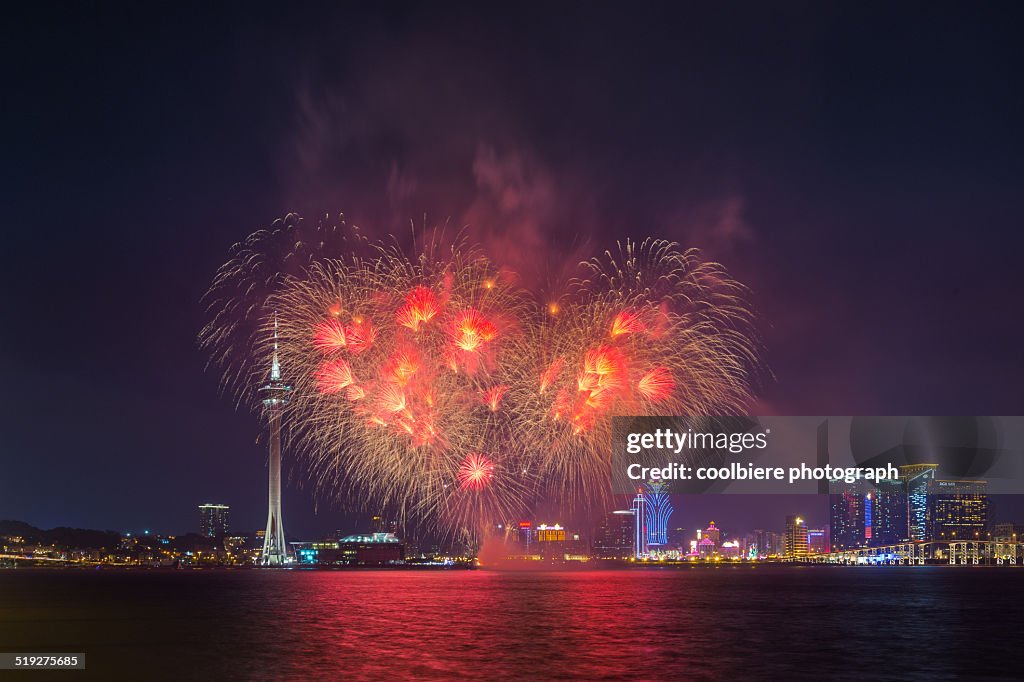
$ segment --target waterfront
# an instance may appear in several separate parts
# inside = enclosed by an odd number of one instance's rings
[[[724,677],[803,678],[1020,678],[1019,648],[1024,645],[1019,609],[1024,593],[1024,575],[1012,569],[931,567],[725,566],[718,568],[533,573],[481,571],[423,572],[307,572],[279,570],[148,571],[20,569],[0,572],[0,640],[4,651],[85,652],[89,678],[132,675],[160,679],[408,678],[559,679],[667,679]]]

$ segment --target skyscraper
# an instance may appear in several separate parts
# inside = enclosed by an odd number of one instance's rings
[[[912,464],[899,466],[900,478],[903,483],[907,501],[907,511],[908,539],[915,541],[923,541],[927,539],[927,523],[928,489],[929,482],[935,479],[938,464]]]
[[[791,558],[803,558],[807,556],[808,552],[808,536],[806,524],[802,518],[790,515],[786,519],[785,547],[784,556]]]
[[[881,546],[897,544],[909,539],[907,495],[902,481],[895,479],[882,479],[874,483],[873,488],[869,493],[871,509],[871,533],[867,543],[871,546]]]
[[[595,537],[592,552],[595,559],[609,559],[624,560],[630,558],[633,554],[634,512],[630,510],[617,510],[607,514]]]
[[[214,504],[209,503],[198,506],[200,521],[200,534],[205,537],[209,537],[213,538],[225,535],[228,531],[229,517],[229,506],[221,504]]]
[[[833,549],[838,550],[850,549],[863,546],[865,542],[865,504],[866,495],[860,482],[848,483],[841,481],[833,481],[830,485],[830,536]]]
[[[908,508],[904,481],[897,479],[872,482],[862,479],[854,482],[834,481],[830,482],[830,531],[832,548],[838,550],[869,546],[881,546],[899,543],[909,537],[907,520]]]
[[[935,479],[929,482],[928,491],[927,537],[932,540],[968,540],[985,539],[989,517],[989,503],[986,481],[960,481]]]
[[[292,388],[282,381],[277,349],[277,322],[275,316],[274,347],[269,382],[260,389],[262,400],[268,419],[270,434],[269,459],[269,504],[267,525],[265,533],[261,564],[265,566],[279,566],[286,563],[287,558],[281,511],[280,478],[281,456],[281,427],[283,406],[287,403],[287,394]]]
[[[650,481],[646,486],[645,496],[646,500],[647,528],[647,537],[646,541],[649,551],[651,547],[664,547],[667,543],[667,523],[673,512],[666,483],[661,481]]]
[[[646,541],[647,543],[647,523],[646,500],[642,490],[638,490],[637,495],[633,498],[631,509],[634,514],[634,536],[633,540],[634,552],[634,557],[641,558],[645,556],[647,552]]]

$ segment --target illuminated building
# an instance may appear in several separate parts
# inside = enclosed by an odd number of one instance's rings
[[[229,526],[229,506],[221,504],[214,504],[209,503],[198,506],[200,521],[200,535],[212,538],[221,537],[227,533]]]
[[[639,559],[646,556],[647,524],[646,501],[642,490],[638,490],[637,494],[632,503],[632,510],[634,514],[634,534],[633,539],[634,557]]]
[[[400,540],[392,533],[373,533],[368,535],[352,535],[341,538],[338,542],[338,547],[345,562],[351,565],[383,565],[401,562],[404,557],[404,547]]]
[[[901,542],[909,537],[907,519],[908,508],[904,480],[880,480],[874,483],[865,480],[849,483],[842,481],[830,481],[830,527],[831,547],[836,550],[852,549],[860,547],[889,545]]]
[[[759,557],[776,556],[782,552],[782,546],[783,544],[780,533],[758,529],[753,532],[751,539],[751,544],[755,550],[755,554]]]
[[[883,479],[876,482],[869,493],[870,515],[870,535],[865,533],[868,546],[883,546],[895,544],[909,540],[907,497],[903,482],[897,479]]]
[[[829,542],[828,531],[825,529],[807,529],[807,550],[809,554],[824,554],[829,553]]]
[[[986,539],[989,511],[989,503],[986,481],[958,481],[933,479],[929,481],[928,490],[927,523],[927,537],[932,540],[945,540],[956,539],[961,540]]]
[[[292,543],[297,563],[327,566],[381,566],[399,564],[404,561],[404,544],[392,533],[375,533],[348,535],[336,541],[326,541],[310,543]]]
[[[251,549],[250,539],[245,536],[239,536],[225,536],[224,541],[224,547],[226,551],[236,554],[241,554],[247,549]]]
[[[786,524],[784,556],[788,558],[802,558],[807,556],[808,552],[808,541],[807,528],[803,519],[799,517],[790,515],[786,519]]]
[[[721,531],[717,527],[714,521],[711,521],[707,529],[704,530],[701,535],[701,539],[708,539],[717,547],[721,541]]]
[[[741,558],[742,552],[742,548],[738,540],[737,542],[736,540],[723,542],[717,549],[717,553],[724,558],[731,559],[737,559]]]
[[[383,515],[372,515],[370,523],[370,533],[389,533],[397,535],[398,533],[398,522],[394,520],[388,521],[386,519]]]
[[[927,539],[928,488],[930,481],[935,480],[938,464],[913,464],[898,467],[906,496],[907,506],[908,539],[915,541],[923,541]]]
[[[509,524],[505,538],[507,550],[506,559],[516,561],[543,561],[550,562],[575,561],[585,561],[590,559],[579,532],[571,532],[560,524],[550,524],[542,523],[535,526],[530,522],[524,521],[517,525]],[[632,556],[632,535],[633,531],[632,516],[630,511],[624,536],[626,541],[625,558]],[[621,558],[613,553],[603,558]]]
[[[673,511],[665,483],[660,481],[651,481],[646,485],[647,491],[645,495],[646,501],[646,530],[647,536],[646,540],[648,554],[651,547],[664,547],[667,543],[667,525]]]
[[[865,506],[866,496],[863,486],[860,482],[848,483],[833,480],[830,484],[830,536],[833,549],[838,550],[850,549],[865,546]]]
[[[551,525],[541,524],[537,527],[536,534],[536,542],[564,542],[566,539],[566,531],[561,525],[557,524]]]
[[[607,514],[596,534],[592,549],[593,558],[607,560],[627,560],[633,553],[633,542],[634,512],[630,510],[617,510]]]
[[[277,346],[277,323],[275,319],[274,347],[269,382],[259,390],[264,396],[262,401],[266,411],[270,428],[268,516],[263,549],[260,561],[263,566],[279,566],[286,563],[287,557],[281,510],[280,476],[281,460],[281,432],[282,410],[287,401],[287,395],[292,388],[282,381]]]
[[[579,533],[567,531],[561,524],[539,524],[535,531],[535,537],[534,552],[540,559],[553,562],[587,560],[590,556],[587,556]]]
[[[506,530],[506,543],[519,545],[524,549],[528,548],[535,541],[535,537],[532,522],[526,521],[522,521],[517,524],[508,524]]]

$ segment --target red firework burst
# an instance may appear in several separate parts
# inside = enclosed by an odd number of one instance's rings
[[[639,381],[637,387],[637,391],[644,397],[653,402],[661,402],[670,398],[675,386],[675,381],[670,371],[663,367],[656,367],[646,373]]]
[[[396,316],[398,323],[414,331],[418,331],[420,324],[428,322],[438,314],[440,309],[436,296],[432,290],[424,286],[420,286],[413,289],[406,298],[405,304],[397,311]]]
[[[453,342],[456,347],[467,352],[473,352],[478,350],[485,344],[493,340],[497,334],[496,326],[484,317],[480,312],[474,309],[470,309],[461,313],[456,319],[453,332]]]
[[[345,328],[347,348],[352,354],[358,354],[366,350],[372,346],[376,338],[376,331],[371,322],[361,317],[357,317],[353,319],[351,324]]]
[[[497,385],[482,391],[482,395],[484,402],[492,412],[496,412],[498,410],[501,399],[510,387],[504,385]]]
[[[354,384],[355,380],[350,367],[343,358],[324,362],[316,374],[316,380],[321,393],[328,394],[338,393]]]
[[[644,325],[637,312],[629,310],[624,310],[617,314],[612,323],[610,332],[610,336],[613,338],[623,335],[636,333],[644,330]]]
[[[564,365],[564,358],[558,358],[547,367],[541,374],[539,382],[539,392],[542,394],[556,381]]]
[[[460,488],[465,489],[480,490],[487,486],[494,476],[494,464],[486,456],[474,453],[469,455],[462,464],[457,475],[459,482]]]
[[[314,338],[313,343],[316,348],[326,354],[330,354],[338,350],[346,347],[347,343],[346,335],[344,327],[341,322],[335,319],[330,319],[317,325],[314,330]]]

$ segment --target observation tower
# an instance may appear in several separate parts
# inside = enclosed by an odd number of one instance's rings
[[[270,431],[269,468],[269,509],[263,549],[259,563],[264,566],[283,566],[287,560],[287,556],[282,519],[280,486],[282,409],[292,388],[282,380],[278,355],[277,330],[277,321],[275,315],[274,346],[269,382],[259,389],[268,419]]]

